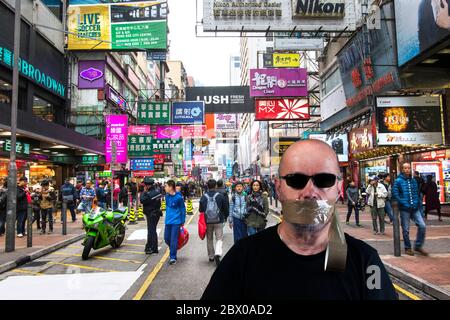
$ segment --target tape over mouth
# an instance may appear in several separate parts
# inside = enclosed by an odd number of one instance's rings
[[[288,200],[282,202],[282,209],[283,217],[286,221],[294,224],[307,225],[324,224],[328,222],[332,216],[335,210],[335,203],[325,200]]]

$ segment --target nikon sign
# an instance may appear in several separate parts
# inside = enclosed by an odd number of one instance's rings
[[[203,30],[206,32],[218,32],[222,31],[243,32],[266,32],[269,30],[275,32],[291,32],[294,30],[298,32],[320,31],[321,32],[352,32],[356,29],[355,16],[355,0],[203,0]]]
[[[341,0],[334,1],[320,0],[292,0],[293,4],[293,17],[322,17],[343,18],[345,14],[345,1]]]

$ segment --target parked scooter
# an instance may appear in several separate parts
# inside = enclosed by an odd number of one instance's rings
[[[86,234],[85,238],[82,244],[84,247],[82,255],[82,260],[87,260],[91,249],[96,250],[110,245],[114,248],[120,247],[125,237],[126,228],[125,224],[128,214],[128,207],[120,208],[113,211],[106,211],[102,208],[98,208],[85,213],[82,219]]]

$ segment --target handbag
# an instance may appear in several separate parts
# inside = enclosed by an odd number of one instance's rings
[[[181,226],[179,232],[178,242],[178,246],[177,248],[178,250],[185,246],[187,243],[189,239],[189,233],[187,230],[184,226]]]
[[[206,235],[207,227],[205,219],[204,213],[200,213],[198,223],[198,233],[201,240],[203,240],[204,239]]]

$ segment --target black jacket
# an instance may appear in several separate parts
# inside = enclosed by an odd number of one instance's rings
[[[17,189],[17,211],[25,211],[27,210],[28,202],[26,194],[26,191],[22,188],[18,186]]]
[[[220,194],[216,197],[217,205],[220,211],[221,220],[220,223],[222,223],[228,218],[229,214],[229,202],[228,197],[226,197],[221,193],[216,190],[212,190],[214,191],[208,191],[206,194],[211,197],[213,197],[216,193]],[[200,199],[199,208],[199,212],[205,212],[207,207],[207,199],[204,194]]]
[[[145,215],[157,215],[155,214],[161,215],[161,198],[162,196],[160,192],[154,188],[152,188],[147,191],[143,192],[140,197],[140,201],[143,206],[143,210]]]
[[[66,183],[61,186],[61,199],[64,199],[64,196],[73,196],[73,199],[76,200],[79,196],[77,192],[75,187],[70,183]],[[68,204],[72,204],[75,202],[73,201],[69,201]]]

